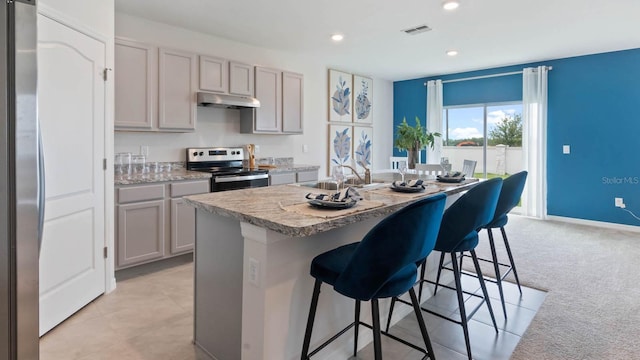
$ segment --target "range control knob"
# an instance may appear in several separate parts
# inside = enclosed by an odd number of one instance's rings
[[[194,157],[198,155],[198,152],[193,152],[193,154],[192,154]]]
[[[204,152],[199,152],[199,155],[202,156],[204,155]]]
[[[236,153],[236,151],[231,151],[231,155],[235,155]]]

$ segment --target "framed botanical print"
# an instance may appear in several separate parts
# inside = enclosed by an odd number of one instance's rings
[[[354,75],[353,78],[354,100],[353,109],[353,121],[356,123],[363,123],[372,124],[372,109],[373,87],[373,83],[372,79],[356,75]]]
[[[329,122],[352,122],[352,105],[353,101],[352,82],[352,74],[329,69],[329,89],[328,93],[329,103]]]
[[[371,127],[353,126],[353,158],[356,165],[356,169],[358,173],[364,173],[366,168],[371,170],[373,157],[372,148],[373,132],[373,128]]]
[[[352,126],[348,125],[330,124],[329,129],[328,143],[327,147],[329,150],[329,163],[327,169],[329,176],[332,167],[338,165],[351,165],[352,147]]]

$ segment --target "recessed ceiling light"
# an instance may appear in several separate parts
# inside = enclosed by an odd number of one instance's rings
[[[458,55],[458,51],[456,50],[450,50],[446,51],[446,53],[448,56],[454,56]]]
[[[446,10],[453,10],[459,7],[459,2],[454,0],[447,0],[442,3],[443,8]]]
[[[344,38],[345,37],[341,34],[335,34],[331,36],[331,39],[334,41],[338,42],[343,40]]]

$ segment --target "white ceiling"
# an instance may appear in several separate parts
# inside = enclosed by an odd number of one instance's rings
[[[115,0],[117,11],[261,47],[324,57],[330,67],[390,80],[399,80],[588,54],[640,47],[640,0],[460,0],[461,7],[449,13],[441,8],[441,0],[222,0]],[[426,24],[434,30],[412,36],[407,35],[400,30]],[[345,40],[339,44],[332,43],[330,35],[337,32],[345,34]],[[445,55],[447,49],[458,49],[459,56],[452,58]]]

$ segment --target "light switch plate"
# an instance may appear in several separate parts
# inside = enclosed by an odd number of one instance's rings
[[[563,154],[570,154],[570,145],[563,145]]]

